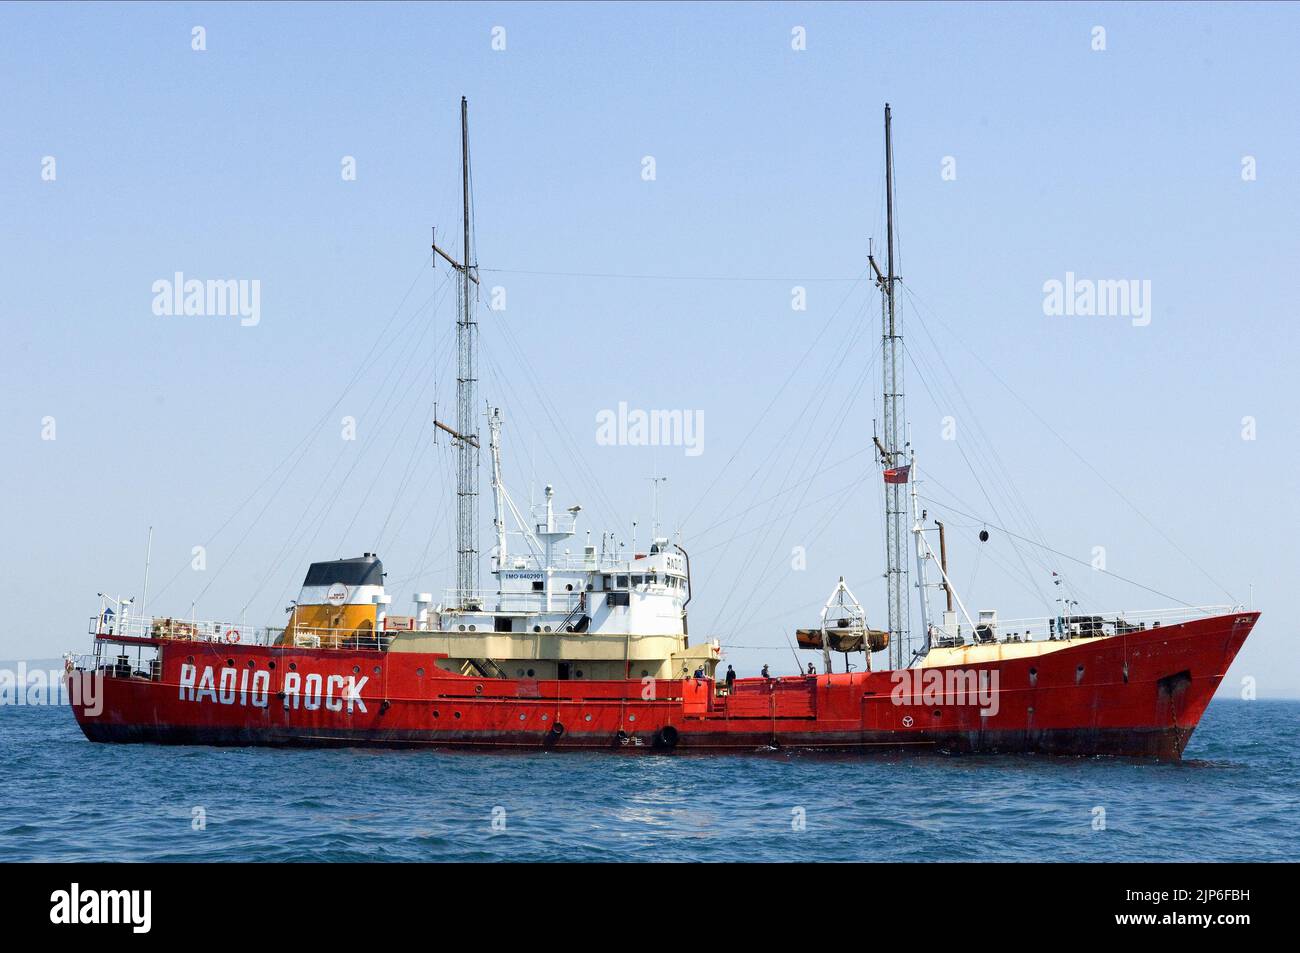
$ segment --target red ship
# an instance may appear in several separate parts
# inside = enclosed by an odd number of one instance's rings
[[[887,628],[875,629],[841,578],[816,627],[798,630],[799,647],[820,652],[822,666],[787,677],[736,678],[719,672],[723,649],[717,641],[691,643],[686,620],[693,582],[687,551],[655,532],[644,553],[604,536],[574,554],[556,547],[575,536],[578,506],[557,513],[549,485],[542,505],[525,518],[503,485],[500,411],[487,415],[492,466],[495,600],[480,590],[477,534],[480,438],[475,378],[477,335],[474,307],[466,104],[462,99],[463,251],[459,260],[433,242],[433,260],[445,259],[458,285],[457,349],[460,356],[456,422],[434,424],[451,437],[457,456],[457,586],[442,600],[416,592],[411,615],[395,615],[377,555],[311,564],[285,626],[250,630],[234,624],[132,614],[132,601],[103,602],[91,625],[93,653],[68,657],[68,686],[77,722],[92,741],[230,745],[438,747],[708,752],[781,748],[1128,756],[1177,759],[1260,614],[1237,607],[1186,608],[1162,612],[1081,614],[1069,598],[1052,618],[1007,622],[988,610],[969,616],[949,577],[943,527],[918,505],[916,457],[903,437],[901,337],[895,303],[892,153],[889,106],[885,115],[888,257],[884,270],[870,257],[882,303],[883,428],[874,439],[885,495]],[[914,646],[905,608],[909,588],[919,592],[919,644]],[[928,606],[929,590],[943,590],[947,608],[932,622]],[[914,540],[915,586],[909,582],[907,536]],[[844,653],[843,671],[835,672],[832,652]],[[861,654],[865,671],[851,670]]]
[[[1245,612],[1064,641],[1049,654],[919,670],[919,678],[888,671],[738,679],[725,691],[710,677],[655,680],[650,699],[642,679],[489,678],[445,672],[438,666],[444,655],[356,647],[309,649],[97,634],[100,667],[69,674],[77,720],[90,740],[192,744],[732,751],[767,747],[1136,756],[1177,759],[1259,613]],[[133,668],[136,653],[157,653],[145,669]],[[981,680],[991,686],[985,705],[974,704]],[[964,697],[954,684],[972,685]]]

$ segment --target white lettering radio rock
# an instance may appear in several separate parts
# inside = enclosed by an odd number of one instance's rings
[[[207,666],[200,671],[196,665],[182,664],[179,682],[179,700],[201,703],[208,702],[222,705],[266,708],[270,704],[270,671]],[[368,681],[368,676],[361,677],[312,673],[289,672],[284,676],[284,710],[319,711],[323,706],[326,711],[368,712],[360,693]]]

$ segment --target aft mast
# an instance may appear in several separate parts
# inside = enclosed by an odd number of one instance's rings
[[[435,420],[437,426],[451,434],[457,449],[457,574],[456,597],[459,609],[475,609],[481,606],[477,536],[480,444],[477,432],[477,325],[475,317],[475,297],[470,287],[471,282],[478,284],[477,266],[472,263],[467,98],[461,97],[461,118],[463,227],[463,256],[459,262],[436,244],[436,232],[432,250],[460,273],[457,288],[458,307],[457,328],[458,369],[457,374],[457,423],[455,429]]]
[[[890,636],[890,666],[895,669],[905,667],[913,657],[907,615],[908,577],[906,543],[908,514],[906,489],[910,468],[906,455],[902,353],[902,339],[896,317],[895,284],[898,279],[895,264],[894,204],[891,109],[885,104],[885,125],[887,236],[887,273],[882,274],[872,255],[870,259],[882,296],[882,346],[883,434],[877,436],[876,442],[884,477],[886,525],[886,571],[888,624]]]

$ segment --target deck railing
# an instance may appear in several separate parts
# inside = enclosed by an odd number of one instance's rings
[[[218,644],[270,646],[281,643],[286,628],[266,626],[258,627],[235,623],[180,619],[169,617],[129,617],[121,619],[92,615],[89,624],[89,634],[97,636],[120,636],[135,638],[206,642]],[[292,644],[297,647],[314,648],[319,647],[387,650],[396,631],[360,631],[348,629],[313,628],[294,626]]]
[[[1243,606],[1211,605],[1150,610],[1125,610],[1094,613],[1076,610],[1065,616],[1006,619],[998,618],[991,634],[998,642],[1037,641],[1085,638],[1139,631],[1223,615],[1242,610]],[[961,636],[969,643],[975,636],[969,624],[962,619],[959,627]],[[935,626],[936,637],[942,633],[942,626]],[[977,617],[976,630],[981,628]]]

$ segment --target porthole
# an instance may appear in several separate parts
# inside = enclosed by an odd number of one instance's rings
[[[933,716],[936,718],[941,718],[941,710],[936,708],[933,712]]]
[[[295,662],[291,662],[289,665],[290,670],[292,671],[296,671],[297,667]]]
[[[440,713],[438,709],[434,709],[432,713],[432,714],[435,719],[440,717]]]
[[[468,631],[472,632],[476,631],[476,626],[472,624],[468,626]]]
[[[453,713],[455,719],[460,719],[461,717],[461,712],[457,711]]]
[[[274,670],[276,667],[276,663],[273,661],[268,661],[267,664],[268,669]]]
[[[233,658],[227,658],[226,661],[226,665],[229,667],[233,667],[234,663]]]
[[[573,591],[573,585],[571,584],[566,584],[566,591]]]
[[[541,715],[541,720],[545,722],[545,721],[549,720],[549,715],[545,713]]]
[[[520,668],[521,669],[517,669],[517,677],[524,677],[524,669]]]
[[[527,670],[527,676],[531,678],[532,677],[534,677],[535,673],[534,669],[531,668]]]
[[[582,670],[576,670],[575,675],[576,678],[582,678],[584,674]]]
[[[417,677],[422,677],[425,675],[425,671],[423,667],[416,668]]]
[[[483,691],[483,686],[480,684],[475,686],[475,690],[476,694],[481,694]]]
[[[592,715],[587,713],[584,717],[584,721],[588,722],[592,721]]]
[[[380,666],[375,666],[373,670],[373,674],[377,676],[380,674],[381,670]]]
[[[629,716],[629,720],[630,722],[634,722],[638,719],[637,718],[635,714],[630,714]]]
[[[552,627],[548,625],[543,627],[543,631],[548,633],[552,631]]]
[[[523,722],[526,718],[526,713],[520,713],[519,716],[519,720]]]
[[[250,659],[247,664],[247,665],[250,669],[255,667],[255,661],[256,660]]]
[[[358,665],[354,665],[353,668],[353,673],[355,674],[359,674],[360,670],[360,666]]]
[[[533,629],[534,633],[540,633],[541,631],[541,627],[536,625],[535,625]]]
[[[466,630],[466,625],[462,624],[458,626],[460,632],[461,630],[462,632]]]

